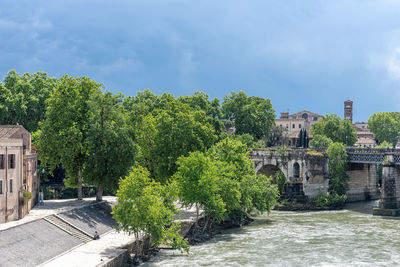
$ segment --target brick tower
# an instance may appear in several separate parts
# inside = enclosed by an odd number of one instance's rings
[[[344,118],[350,120],[350,121],[352,125],[353,113],[353,101],[349,100],[345,100],[347,101],[344,101]]]

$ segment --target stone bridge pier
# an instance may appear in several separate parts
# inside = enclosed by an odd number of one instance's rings
[[[379,207],[373,209],[373,215],[396,216],[400,216],[400,170],[398,165],[396,165],[395,156],[394,154],[387,154],[384,161],[382,163],[382,181],[380,202],[379,203]]]

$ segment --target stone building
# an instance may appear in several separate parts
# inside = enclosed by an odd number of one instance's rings
[[[0,223],[16,220],[23,218],[37,202],[40,182],[37,167],[37,155],[35,149],[32,149],[31,142],[31,135],[24,127],[17,125],[7,125],[5,126],[0,126]],[[29,198],[28,192],[31,192],[33,197]]]
[[[356,122],[356,123],[352,125],[356,128],[357,134],[358,139],[354,145],[354,146],[359,147],[368,148],[372,148],[376,147],[377,144],[375,140],[375,135],[368,128],[368,123],[366,122]]]
[[[312,138],[310,131],[312,125],[322,119],[323,119],[323,116],[306,110],[289,115],[289,112],[281,112],[280,118],[275,120],[276,126],[282,127],[285,131],[284,132],[287,136],[289,140],[289,146],[295,146],[296,142],[299,137],[300,131],[301,129],[306,130],[310,139]]]

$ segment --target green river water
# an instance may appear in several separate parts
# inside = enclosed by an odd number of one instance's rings
[[[377,205],[377,202],[364,202],[346,205],[346,209],[337,211],[297,212],[275,211],[259,217],[251,224],[243,228],[228,230],[209,241],[196,246],[192,246],[189,255],[171,250],[163,250],[154,258],[142,266],[274,266],[400,266],[400,222],[398,218],[373,216],[371,212],[372,206]]]

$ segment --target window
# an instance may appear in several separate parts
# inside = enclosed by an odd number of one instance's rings
[[[290,125],[286,124],[286,128],[289,128],[289,126]]]
[[[296,116],[292,116],[293,119],[296,119]]]
[[[319,119],[317,117],[313,117],[313,121],[317,121]]]
[[[13,191],[13,181],[14,180],[10,179],[10,193],[14,192]]]
[[[301,128],[301,124],[299,124],[299,128]]]
[[[8,168],[10,169],[14,169],[15,167],[15,154],[11,154],[9,155],[8,156]]]
[[[4,181],[0,180],[0,194],[3,194],[3,182]]]
[[[303,119],[307,120],[308,118],[308,114],[307,113],[303,113],[302,116]]]
[[[5,167],[5,155],[4,154],[0,154],[0,169],[4,169]]]
[[[295,128],[295,124],[294,125],[293,123],[292,128]]]

